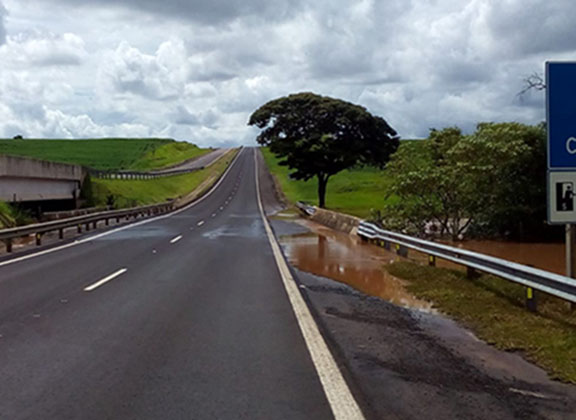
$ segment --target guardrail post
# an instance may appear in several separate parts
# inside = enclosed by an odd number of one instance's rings
[[[88,221],[85,225],[85,229],[86,231],[90,231],[90,224]]]
[[[405,247],[399,244],[396,244],[396,249],[397,255],[399,255],[406,258],[408,257],[408,248]]]
[[[83,225],[79,224],[77,226],[77,233],[80,233],[78,234],[82,233],[82,226]]]
[[[537,312],[537,303],[536,296],[533,289],[531,287],[527,287],[526,290],[526,307],[529,311],[533,312]]]
[[[93,229],[96,230],[97,228],[97,221],[94,221],[93,224]]]
[[[65,229],[61,228],[59,230],[59,238],[61,241],[64,237],[64,230]]]
[[[428,262],[429,266],[436,266],[436,256],[432,255],[429,255],[428,258]]]
[[[12,251],[12,239],[8,239],[6,240],[5,241],[6,251],[7,253],[11,253]]]
[[[467,269],[467,278],[472,279],[474,279],[480,277],[480,275],[476,269],[468,266]]]
[[[105,221],[105,225],[108,226],[109,226],[110,220],[109,222],[109,218],[106,218]]]
[[[40,233],[36,233],[36,245],[39,246],[42,244],[42,234]]]

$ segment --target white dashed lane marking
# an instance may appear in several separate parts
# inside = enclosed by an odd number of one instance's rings
[[[89,292],[90,292],[110,281],[119,276],[125,273],[127,270],[126,268],[122,268],[114,273],[100,280],[85,288],[84,291]]]

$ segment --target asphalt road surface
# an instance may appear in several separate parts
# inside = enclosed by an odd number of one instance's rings
[[[259,153],[245,148],[211,193],[195,205],[174,213],[86,235],[59,244],[0,257],[0,419],[347,419],[476,419],[480,420],[543,419],[576,419],[576,388],[549,380],[545,373],[515,354],[497,351],[447,319],[414,311],[360,293],[343,284],[287,267],[273,234],[288,235],[303,231],[301,226],[285,221],[262,219],[263,208],[272,214],[282,207]],[[255,176],[255,162],[260,161],[258,181]]]
[[[149,172],[154,173],[161,173],[179,170],[200,169],[209,165],[213,163],[223,155],[231,149],[220,148],[198,157],[164,169]]]
[[[258,204],[255,174],[254,149],[244,149],[216,189],[200,203],[176,214],[90,236],[57,250],[23,259],[0,261],[0,419],[322,419],[334,417],[334,404],[350,396],[347,389],[335,390],[344,396],[326,391],[326,384],[339,383],[332,370],[322,380],[322,354],[313,359],[309,341],[288,297]]]

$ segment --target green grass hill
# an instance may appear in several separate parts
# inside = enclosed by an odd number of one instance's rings
[[[155,169],[173,165],[206,153],[210,151],[209,149],[201,149],[193,144],[185,142],[179,142],[169,139],[127,139],[107,138],[101,139],[65,140],[49,139],[0,140],[0,154],[34,158],[65,163],[77,164],[101,170],[125,170],[129,169],[140,170]]]

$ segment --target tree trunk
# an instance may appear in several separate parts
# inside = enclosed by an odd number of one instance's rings
[[[325,202],[326,188],[329,176],[325,175],[317,175],[318,181],[318,195],[319,207],[321,208],[325,208]]]

